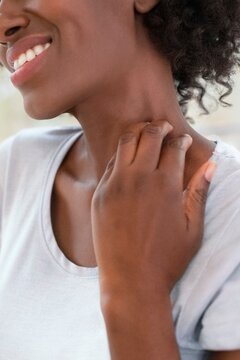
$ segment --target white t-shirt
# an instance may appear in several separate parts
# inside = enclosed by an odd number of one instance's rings
[[[5,140],[0,146],[0,321],[0,360],[110,360],[106,329],[100,306],[98,268],[90,268],[79,266],[73,263],[62,253],[54,237],[50,214],[50,198],[56,173],[68,150],[82,133],[80,126],[64,126],[62,127],[44,127],[23,130]],[[176,334],[182,360],[202,360],[208,358],[209,350],[231,350],[240,348],[240,186],[240,153],[234,148],[219,140],[212,157],[219,164],[210,188],[206,208],[205,229],[202,247],[190,263],[183,276],[173,289],[171,296]]]

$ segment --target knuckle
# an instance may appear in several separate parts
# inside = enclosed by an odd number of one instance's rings
[[[139,192],[146,191],[144,190],[148,188],[146,185],[148,184],[148,177],[145,173],[137,172],[132,183],[132,189],[133,191],[138,193]]]
[[[162,127],[160,125],[154,124],[149,124],[144,127],[143,132],[147,133],[147,134],[155,136],[156,135],[161,135],[163,131],[162,132]]]
[[[163,136],[167,135],[168,132],[173,129],[172,125],[168,122],[163,120],[156,120],[158,121],[149,122],[143,129],[144,132],[146,132],[151,135],[156,136],[162,135]]]
[[[112,189],[112,196],[113,194],[116,199],[116,197],[120,198],[125,197],[123,196],[128,195],[128,185],[126,181],[125,182],[121,181],[116,181],[113,186]]]
[[[170,139],[167,141],[167,145],[168,147],[176,149],[182,151],[186,151],[186,142],[184,138],[182,137],[178,138],[174,138]]]
[[[157,172],[157,177],[158,177],[161,184],[166,185],[173,190],[176,186],[176,178],[178,178],[180,173],[180,171],[176,170],[173,177],[173,175],[172,170],[162,166],[162,167],[159,168]]]
[[[124,133],[120,136],[119,140],[119,144],[123,144],[131,142],[135,142],[134,143],[138,140],[136,139],[136,135],[133,131],[129,131]]]
[[[163,134],[166,135],[173,129],[173,127],[168,121],[164,120],[160,120],[156,121],[156,123],[157,124],[161,127],[162,131]]]
[[[160,182],[161,186],[168,187],[169,185],[170,177],[168,172],[164,169],[160,169],[159,172],[159,184]]]
[[[167,203],[171,203],[174,202],[177,206],[177,203],[180,203],[182,198],[182,192],[180,191],[176,188],[176,184],[172,177],[167,173],[163,170],[164,171],[160,171],[154,179],[153,184],[155,190],[156,188],[156,193],[162,198],[166,199]]]
[[[205,205],[207,200],[207,194],[205,190],[203,189],[196,189],[192,191],[191,190],[190,196],[192,199],[193,200],[199,204],[200,205]]]
[[[150,124],[157,124],[162,127],[166,127],[170,129],[171,128],[172,130],[173,126],[166,120],[160,119],[156,120],[152,120],[154,121],[150,122]]]

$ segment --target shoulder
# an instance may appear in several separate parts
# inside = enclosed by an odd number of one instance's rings
[[[6,173],[17,174],[23,174],[23,170],[36,169],[36,164],[40,169],[40,164],[43,166],[49,162],[50,160],[67,141],[76,134],[77,134],[82,130],[80,126],[41,126],[43,127],[27,128],[20,131],[4,140],[0,145],[0,185],[3,184]]]
[[[206,207],[204,223],[204,230],[201,248],[193,260],[192,265],[196,271],[202,270],[201,278],[206,281],[212,280],[212,290],[218,290],[230,274],[240,263],[240,229],[239,225],[240,213],[240,152],[232,146],[220,141],[217,146],[213,154],[212,159],[217,163],[217,169],[210,187]]]
[[[82,127],[76,126],[44,126],[40,127],[32,128],[27,128],[20,131],[4,140],[0,145],[0,169],[4,163],[10,157],[17,158],[19,161],[23,156],[26,161],[37,157],[40,158],[44,158],[48,154],[52,152],[68,140],[72,136],[80,131]]]
[[[217,164],[217,168],[211,184],[209,190],[208,198],[206,206],[206,225],[215,219],[215,221],[224,215],[226,220],[231,218],[234,211],[240,211],[240,151],[234,147],[221,141],[219,141],[212,156],[212,160]]]
[[[177,284],[172,294],[175,319],[178,319],[176,324],[179,341],[186,347],[197,346],[200,350],[199,338],[201,330],[202,319],[210,304],[216,304],[216,300],[220,292],[225,291],[227,285],[234,273],[238,278],[236,284],[240,282],[240,274],[239,270],[240,262],[240,229],[239,225],[240,213],[240,152],[235,148],[227,144],[220,141],[217,146],[213,154],[212,159],[217,163],[217,168],[210,187],[206,206],[202,244],[198,252],[190,263],[183,276]],[[218,321],[220,314],[220,310],[219,313],[214,315]],[[236,301],[236,294],[233,296],[233,301]]]
[[[56,146],[66,140],[82,129],[78,126],[43,126],[41,127],[26,128],[9,137],[3,141],[0,145],[0,154],[8,152],[17,148],[19,151],[22,146],[23,152],[25,149],[33,146],[34,148],[41,147],[41,145],[45,145],[53,147]]]

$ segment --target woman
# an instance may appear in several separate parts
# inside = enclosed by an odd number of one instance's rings
[[[24,130],[4,141],[0,151],[1,256],[0,309],[0,359],[63,360],[181,359],[200,359],[231,360],[240,358],[239,309],[239,269],[240,259],[238,218],[240,199],[238,182],[240,163],[238,151],[223,142],[211,142],[194,131],[186,120],[186,104],[194,95],[204,109],[202,79],[230,88],[229,77],[238,61],[240,4],[238,0],[224,1],[90,0],[86,1],[32,0],[1,0],[0,5],[0,19],[1,63],[12,73],[11,82],[21,91],[26,112],[35,119],[48,119],[63,113],[72,114],[81,126]],[[203,215],[207,191],[211,180],[206,209],[203,234]]]

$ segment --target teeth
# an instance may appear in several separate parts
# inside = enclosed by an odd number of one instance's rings
[[[18,65],[21,66],[27,61],[26,55],[25,54],[21,54],[18,60]]]
[[[39,55],[44,51],[44,47],[42,45],[38,45],[34,47],[33,50],[36,55]]]
[[[51,43],[46,43],[44,46],[44,50],[48,49],[50,47]]]
[[[27,61],[29,61],[33,60],[36,56],[34,51],[30,49],[30,51],[29,49],[26,53],[26,57]]]
[[[50,47],[51,43],[47,43],[43,45],[37,45],[32,49],[27,50],[26,53],[21,54],[18,59],[14,61],[14,65],[13,66],[15,71],[25,64],[27,62],[33,61],[32,60],[43,52]]]
[[[19,63],[17,59],[15,62],[14,60],[14,65],[13,65],[15,72],[19,67]]]

